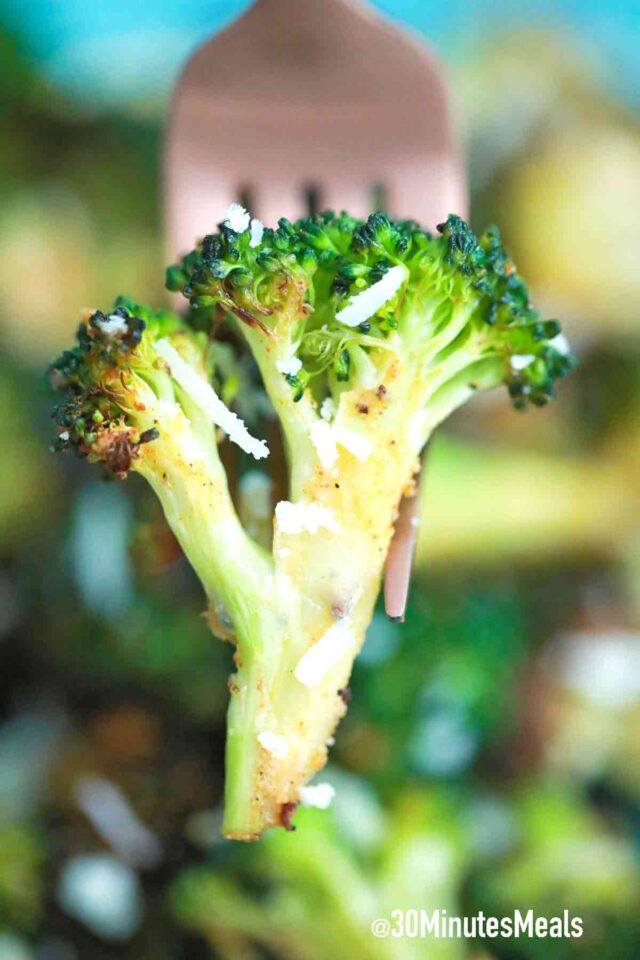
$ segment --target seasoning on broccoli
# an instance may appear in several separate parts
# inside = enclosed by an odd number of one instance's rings
[[[123,477],[131,469],[145,477],[160,499],[167,521],[206,590],[213,630],[237,645],[228,720],[224,835],[250,841],[274,824],[288,826],[305,784],[325,763],[336,725],[346,710],[349,675],[372,615],[399,501],[417,469],[419,453],[437,425],[477,392],[505,385],[516,408],[544,404],[554,396],[554,382],[575,365],[556,320],[541,320],[494,227],[478,238],[458,216],[450,216],[434,237],[411,221],[395,222],[379,212],[364,221],[328,212],[269,230],[235,206],[219,227],[167,273],[167,285],[191,302],[185,318],[119,298],[110,313],[86,312],[77,333],[77,344],[50,366],[51,383],[63,395],[55,411],[58,449],[71,449]],[[275,505],[270,549],[253,540],[236,514],[217,447],[224,436],[256,461],[269,456],[269,448],[225,402],[225,372],[216,335],[229,322],[249,348],[282,429],[288,462],[288,498]]]

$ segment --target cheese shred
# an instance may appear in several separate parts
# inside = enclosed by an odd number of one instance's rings
[[[269,449],[266,443],[253,437],[242,420],[224,404],[211,385],[196,373],[193,369],[179,354],[167,339],[161,339],[155,343],[155,349],[158,354],[168,365],[173,378],[205,414],[209,415],[214,423],[226,433],[231,441],[256,459],[261,459],[269,456]]]

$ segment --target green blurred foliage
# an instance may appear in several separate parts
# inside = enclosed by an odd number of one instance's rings
[[[41,917],[41,905],[43,894],[43,876],[41,872],[44,858],[41,839],[34,830],[17,826],[0,830],[0,925],[21,930],[33,930]]]

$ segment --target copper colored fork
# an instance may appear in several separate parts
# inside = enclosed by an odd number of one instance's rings
[[[412,218],[432,228],[452,211],[464,216],[468,202],[459,148],[452,128],[447,88],[441,69],[426,46],[379,16],[359,0],[260,0],[241,18],[200,47],[186,65],[174,95],[165,148],[165,190],[167,253],[172,259],[192,246],[193,238],[209,232],[231,202],[238,201],[272,227],[282,215],[292,220],[327,207],[361,217],[382,208],[396,217]],[[387,615],[400,621],[404,617],[416,535],[417,496],[403,498],[387,560],[384,593]]]

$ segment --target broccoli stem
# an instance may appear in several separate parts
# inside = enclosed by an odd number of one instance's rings
[[[387,361],[384,390],[362,387],[341,393],[335,424],[349,435],[375,439],[370,454],[362,460],[342,445],[335,469],[324,469],[310,438],[310,425],[319,417],[309,393],[295,404],[290,387],[267,352],[255,350],[269,392],[295,456],[290,475],[291,501],[325,508],[335,520],[335,529],[321,528],[315,533],[281,531],[276,522],[272,554],[256,544],[242,527],[234,509],[212,429],[196,406],[180,394],[171,420],[169,404],[164,405],[160,436],[142,449],[135,466],[156,491],[170,525],[204,587],[214,614],[210,624],[236,644],[236,672],[230,679],[223,834],[234,839],[255,840],[267,827],[282,824],[299,799],[300,789],[326,761],[328,744],[346,707],[338,691],[347,686],[352,664],[361,646],[371,617],[399,498],[415,470],[417,452],[435,424],[469,395],[472,379],[496,378],[502,359],[472,351],[446,355],[447,337],[440,337],[440,351],[426,363],[415,358],[402,364],[392,357]],[[308,684],[295,673],[301,660],[332,628],[339,627],[349,643],[333,663]],[[375,422],[375,433],[369,429],[369,418]]]
[[[230,683],[230,701],[227,716],[227,734],[225,756],[225,791],[223,833],[227,837],[250,841],[258,837],[268,822],[277,822],[278,812],[271,803],[270,814],[266,813],[260,763],[263,751],[257,738],[261,730],[259,717],[265,696],[263,676],[264,651],[278,640],[273,619],[258,610],[254,629],[249,638],[238,638],[238,649],[242,652],[237,659],[238,669]]]
[[[400,495],[414,469],[416,457],[404,424],[406,408],[387,403],[372,391],[357,391],[345,406],[353,409],[353,416],[345,410],[342,426],[365,434],[361,413],[356,412],[360,400],[367,399],[380,427],[380,442],[364,463],[342,448],[336,474],[322,469],[317,456],[297,499],[308,504],[317,503],[333,512],[338,530],[321,529],[314,533],[285,533],[276,526],[273,546],[274,572],[268,587],[255,600],[255,616],[248,637],[238,630],[238,671],[232,679],[228,726],[224,835],[236,839],[253,840],[267,828],[281,823],[288,804],[297,804],[301,788],[326,762],[327,748],[346,707],[339,691],[347,686],[353,661],[361,646],[370,621]],[[310,687],[296,675],[296,669],[306,653],[337,625],[351,633],[352,645]],[[259,736],[265,732],[276,737],[276,747],[284,745],[285,753],[272,752],[260,743]]]
[[[290,574],[281,569],[275,573],[272,603],[258,604],[250,638],[238,635],[238,669],[230,684],[231,698],[228,717],[223,835],[234,839],[253,840],[267,828],[286,822],[287,804],[297,805],[300,788],[326,761],[328,744],[346,707],[338,691],[347,685],[353,660],[362,643],[377,591],[380,571],[378,562],[364,572],[367,582],[357,585],[361,593],[349,614],[330,600],[348,603],[345,592],[335,593],[333,587],[323,590],[320,582],[309,594],[293,583]],[[336,622],[336,614],[345,612],[354,640],[353,647],[310,689],[294,673],[305,652]],[[340,547],[335,535],[314,535],[316,553],[335,556]],[[286,752],[281,753],[259,738],[265,732],[276,737],[276,743],[286,745]],[[304,563],[308,544],[301,544],[301,549],[291,554],[292,564]],[[328,562],[324,569],[333,582],[339,574],[334,563],[330,572]]]
[[[248,636],[255,616],[253,604],[265,578],[271,574],[272,565],[269,554],[248,536],[237,517],[227,485],[226,474],[219,458],[212,429],[209,442],[204,444],[192,430],[187,418],[180,414],[171,424],[164,416],[167,427],[154,442],[143,447],[135,468],[149,483],[159,498],[168,523],[204,587],[209,601],[214,609],[222,608],[228,615],[232,632],[242,630]]]
[[[290,476],[290,489],[292,498],[296,499],[309,477],[316,455],[310,436],[310,428],[317,417],[311,397],[307,393],[295,402],[291,386],[276,366],[276,357],[281,360],[289,359],[293,352],[293,347],[288,336],[281,335],[276,341],[266,341],[263,335],[243,326],[243,332],[258,364],[266,392],[280,421],[284,436]]]
[[[342,395],[336,421],[350,433],[368,436],[368,417],[376,420],[375,445],[363,462],[342,446],[335,470],[324,470],[312,445],[298,461],[304,468],[291,480],[291,500],[318,505],[332,512],[337,528],[295,533],[280,531],[276,522],[272,555],[255,544],[242,528],[231,501],[211,430],[208,437],[199,418],[182,416],[154,442],[144,447],[135,468],[148,479],[160,499],[168,521],[200,579],[213,607],[225,611],[224,624],[236,644],[236,672],[230,679],[223,834],[234,839],[253,840],[267,828],[284,822],[288,809],[299,801],[300,789],[326,761],[328,744],[346,707],[338,691],[347,686],[352,664],[361,646],[371,617],[400,495],[410,480],[423,437],[412,436],[411,421],[419,414],[424,433],[470,390],[464,372],[445,362],[418,375],[413,364],[389,364],[385,389],[357,389]],[[336,624],[349,630],[350,646],[309,686],[295,672],[303,657]],[[309,417],[318,417],[308,397],[294,407],[286,380],[272,378],[270,395],[280,399],[296,432]],[[447,382],[452,388],[440,399]]]

